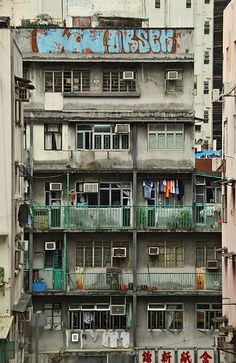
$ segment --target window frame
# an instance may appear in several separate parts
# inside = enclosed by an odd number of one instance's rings
[[[209,35],[210,33],[210,21],[206,20],[205,19],[204,26],[204,33],[205,35]]]
[[[182,303],[149,303],[147,306],[147,330],[150,331],[161,331],[165,330],[172,331],[180,331],[184,330],[184,304]],[[166,325],[168,318],[168,312],[173,312],[176,314],[173,319],[178,320],[178,315],[177,317],[178,312],[181,312],[181,320],[182,326],[178,328],[179,327],[171,328],[166,326]],[[151,324],[152,324],[152,315],[156,316],[153,318],[157,321],[155,322],[158,326],[158,322],[160,325],[160,320],[162,319],[164,327],[155,327],[153,328]],[[159,308],[150,309],[150,305],[156,305],[156,306],[160,305],[160,310]],[[179,306],[177,305],[181,306],[181,309],[176,308],[175,306]],[[173,306],[173,308],[168,308],[168,306]],[[162,317],[158,317],[158,315],[162,315]],[[162,309],[161,307],[162,305],[163,307]]]
[[[221,305],[221,303],[216,303],[200,302],[202,303],[197,303],[195,306],[196,325],[196,329],[207,331],[211,330],[212,329],[210,324],[212,319],[217,317],[221,317],[222,315],[222,306],[221,309],[217,308],[213,308],[213,305]],[[199,320],[198,315],[198,313],[203,313],[204,318],[204,322],[203,323],[204,327],[199,327],[198,324]],[[200,305],[207,305],[209,306],[208,310],[207,308],[201,308],[197,307]],[[217,329],[219,324],[213,322],[214,331],[216,329]],[[211,313],[215,313],[214,316],[211,317]]]
[[[159,247],[159,252],[158,256],[148,256],[148,260],[149,262],[150,268],[183,268],[184,266],[184,246],[181,242],[171,243],[173,242],[163,241],[165,242],[161,242],[156,246]],[[149,246],[154,248],[157,244],[153,244]],[[177,257],[181,257],[181,259],[179,258]]]
[[[208,266],[207,265],[207,261],[213,259],[218,261],[219,265],[219,267],[221,267],[222,261],[222,255],[220,251],[216,251],[220,249],[220,245],[214,244],[210,244],[206,242],[199,242],[197,243],[196,244],[195,263],[196,268],[200,268]]]
[[[43,311],[46,315],[47,320],[47,324],[44,326],[44,330],[49,331],[61,331],[62,329],[62,305],[59,303],[44,303],[43,307]],[[55,318],[57,318],[57,317],[61,318],[58,320],[60,321],[59,325],[59,329],[56,329],[55,326]],[[60,314],[59,316],[55,316],[55,311],[56,311],[58,310]],[[50,313],[52,314],[48,316],[46,313],[48,311],[52,312]],[[48,323],[48,318],[50,319],[51,317],[51,322]],[[57,305],[60,308],[56,309]],[[51,326],[48,328],[49,324]],[[50,307],[49,307],[50,304],[52,306]],[[48,307],[46,307],[47,305],[48,305]]]
[[[155,2],[155,8],[161,8],[161,0],[154,0]]]
[[[80,124],[76,124],[76,150],[80,151],[84,150],[105,151],[121,151],[130,150],[130,133],[126,134],[119,134],[114,132],[115,124],[96,124],[92,125]],[[96,127],[102,126],[110,126],[110,130],[102,132],[96,131]],[[99,136],[101,141],[101,147],[96,147],[96,137],[98,140]],[[79,148],[79,135],[82,135],[82,139],[83,147]],[[115,143],[115,137],[118,140],[117,145],[120,147],[114,147]],[[108,139],[109,147],[104,147]],[[88,128],[82,129],[83,126]],[[126,145],[128,147],[122,147]],[[78,128],[81,127],[81,130]],[[88,143],[88,146],[85,145]]]
[[[184,91],[184,85],[183,78],[184,74],[182,69],[166,69],[165,72],[165,94],[168,95],[182,94]],[[167,79],[167,76],[168,72],[173,72],[178,72],[178,79],[176,80],[171,80]]]
[[[63,70],[44,70],[44,92],[47,93],[61,93],[65,94],[70,93],[77,94],[86,93],[90,93],[91,91],[91,70],[89,69],[81,69],[71,68],[73,69]],[[79,74],[80,83],[80,90],[74,90],[74,86],[75,72],[78,72]],[[50,76],[51,74],[51,90],[47,89],[46,80],[46,75]],[[89,89],[85,89],[87,88],[83,85],[83,81],[86,73],[88,76]],[[56,85],[55,77],[56,73],[60,74],[60,81],[59,85]],[[66,79],[69,79],[70,89],[66,90],[65,91],[66,88],[65,83]],[[66,77],[66,74],[68,74],[68,77]],[[58,89],[55,88],[58,87]]]
[[[192,6],[192,0],[186,0],[186,8],[191,8]]]
[[[124,95],[137,93],[137,71],[133,69],[131,70],[134,74],[134,79],[132,80],[123,80],[122,77],[123,72],[128,70],[113,69],[111,70],[103,70],[102,73],[102,92],[104,95],[107,94],[117,94]],[[122,84],[122,82],[124,82],[123,86],[125,86],[127,90],[123,91],[121,90]],[[115,85],[117,89],[113,90],[112,87],[115,87]],[[106,87],[110,89],[105,90]],[[107,77],[106,79],[104,78]]]
[[[50,123],[45,123],[44,126],[44,150],[47,151],[61,151],[62,149],[62,127],[63,125],[59,123],[52,124]],[[51,147],[47,147],[46,144],[46,138],[47,136],[51,136]],[[60,141],[59,139],[60,145],[59,149],[56,145],[57,143],[57,142],[55,138],[55,134],[56,135],[60,136]],[[53,130],[49,130],[50,126],[58,127],[58,129],[57,131]]]
[[[204,92],[202,93],[206,94],[204,95],[209,94],[209,85],[210,87],[209,82],[207,79],[206,81],[204,81],[203,87],[204,85],[203,90]]]
[[[154,124],[148,124],[148,151],[158,150],[160,151],[164,150],[173,151],[184,151],[185,134],[184,130],[185,132],[184,124],[172,124],[156,123]],[[168,136],[169,134],[173,134],[174,138],[174,146],[173,148],[169,148],[167,147],[168,143]],[[176,135],[181,134],[182,138],[182,147],[180,148],[176,148],[177,142]],[[152,148],[150,146],[150,136],[151,134],[155,134],[155,143],[156,147]],[[165,147],[158,147],[159,143],[158,138],[159,140],[158,135],[164,135],[164,143]],[[152,125],[160,126],[164,126],[164,130],[163,131],[159,130],[154,130],[150,131],[150,126],[154,126]],[[170,128],[173,126],[177,126],[175,125],[181,126],[181,130],[172,130],[174,131],[168,130],[168,126]]]

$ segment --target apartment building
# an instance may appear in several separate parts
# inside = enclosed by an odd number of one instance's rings
[[[26,171],[23,161],[23,104],[22,93],[29,87],[30,81],[22,79],[22,61],[21,54],[17,45],[12,36],[9,26],[9,18],[0,17],[0,51],[1,55],[0,64],[0,152],[0,163],[1,167],[0,180],[0,295],[0,362],[8,362],[11,358],[11,362],[23,362],[24,356],[24,334],[25,322],[27,318],[27,307],[30,300],[31,296],[23,293],[23,229],[18,222],[18,210],[23,208],[24,192],[24,178]]]
[[[194,68],[194,78],[191,92],[194,92],[194,104],[196,132],[195,137],[195,148],[199,151],[203,149],[221,149],[221,103],[212,103],[212,92],[214,87],[213,99],[218,99],[222,89],[222,54],[221,50],[222,36],[222,13],[229,0],[224,1],[219,0],[138,0],[134,2],[130,0],[122,0],[118,2],[114,0],[105,1],[99,0],[69,0],[65,1],[41,0],[14,0],[10,7],[9,2],[2,0],[0,7],[3,15],[11,15],[11,24],[15,26],[33,26],[35,22],[55,24],[60,26],[64,24],[68,27],[104,27],[108,26],[115,27],[119,22],[120,17],[127,19],[123,26],[130,27],[136,26],[138,18],[141,27],[186,28],[191,27],[195,29],[194,36],[195,57]],[[49,14],[47,19],[39,14]],[[131,20],[135,18],[136,24]]]
[[[235,142],[235,94],[236,81],[235,64],[236,30],[234,22],[236,11],[236,1],[231,1],[224,12],[223,52],[224,56],[223,71],[224,86],[223,109],[223,113],[222,126],[224,139],[224,162],[223,185],[222,189],[223,195],[223,206],[224,216],[222,234],[222,250],[223,260],[222,264],[223,270],[223,320],[221,330],[224,335],[224,343],[222,347],[226,362],[234,362],[236,353],[235,338],[236,323],[235,318],[235,257],[236,253],[234,233],[235,233]]]
[[[154,362],[158,360],[163,362],[202,361],[217,362],[214,334],[218,324],[213,319],[222,315],[221,302],[221,275],[220,230],[221,226],[220,189],[216,182],[219,177],[201,168],[195,173],[194,144],[194,96],[192,90],[194,79],[194,66],[193,29],[161,28],[139,28],[140,19],[133,19],[133,28],[122,29],[124,19],[120,18],[116,28],[51,28],[17,29],[12,32],[23,53],[25,76],[31,79],[37,89],[30,93],[25,112],[26,127],[25,138],[29,164],[32,168],[28,197],[31,207],[32,225],[25,225],[25,239],[30,241],[25,267],[25,287],[32,295],[34,312],[38,318],[37,329],[33,328],[28,331],[28,362],[38,356],[41,362]]]

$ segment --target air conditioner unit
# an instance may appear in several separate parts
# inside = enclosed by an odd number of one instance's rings
[[[122,134],[129,134],[130,132],[130,124],[116,124],[115,127],[115,133]]]
[[[179,79],[179,75],[178,71],[168,71],[166,77],[167,80],[177,80]]]
[[[27,251],[28,251],[29,241],[27,240],[21,240],[23,241],[19,241],[19,246],[24,252]]]
[[[196,185],[205,185],[206,183],[205,178],[203,177],[197,177],[196,180]]]
[[[71,341],[72,343],[76,343],[79,342],[79,333],[73,333],[72,331],[71,336]]]
[[[126,305],[111,305],[110,308],[110,315],[125,315],[126,313]]]
[[[215,102],[219,100],[220,96],[220,89],[213,89],[212,94],[212,101]]]
[[[126,258],[127,256],[127,251],[126,247],[116,247],[112,248],[112,257],[115,258]]]
[[[45,250],[56,250],[56,242],[45,242]]]
[[[132,71],[124,71],[123,74],[122,78],[124,79],[122,80],[133,80],[134,78],[134,72]]]
[[[50,183],[50,191],[61,191],[62,189],[62,183]]]
[[[218,260],[207,260],[207,262],[206,269],[209,270],[218,270],[219,268],[219,264]]]
[[[87,193],[98,193],[98,183],[84,183],[84,192]]]
[[[159,247],[149,247],[148,250],[148,254],[151,256],[155,256],[159,255],[160,250]]]

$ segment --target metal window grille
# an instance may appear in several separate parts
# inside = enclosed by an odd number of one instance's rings
[[[161,310],[162,308],[160,305],[160,310],[153,309],[149,307],[148,312],[148,329],[151,330],[168,330],[182,330],[183,328],[183,304],[167,304],[165,308],[166,309]],[[155,304],[157,308],[157,306],[159,304]]]
[[[210,22],[209,21],[205,21],[204,26],[204,34],[209,34],[210,32]]]
[[[121,71],[113,71],[109,72],[103,72],[103,92],[114,92],[123,93],[136,92],[136,75],[134,71],[134,79],[132,80],[125,80],[121,77],[123,77],[123,72]]]
[[[209,51],[204,51],[204,64],[209,64],[210,59],[210,55]]]
[[[204,81],[204,94],[209,94],[209,81]]]
[[[222,315],[222,311],[221,304],[214,304],[202,303],[200,304],[196,304],[196,310],[197,320],[196,318],[197,329],[209,330],[218,328],[218,324],[213,322],[213,319],[217,317],[221,317]]]
[[[165,90],[166,94],[170,94],[181,93],[183,92],[183,72],[180,71],[176,71],[178,72],[178,79],[176,79],[170,80],[172,79],[167,79],[167,73],[170,71],[166,72],[165,86]],[[174,69],[173,71],[175,71]]]

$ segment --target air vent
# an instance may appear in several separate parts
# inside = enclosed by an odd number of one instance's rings
[[[130,124],[116,124],[115,127],[115,133],[122,134],[129,134],[130,132]]]
[[[179,79],[179,75],[178,71],[168,71],[166,77],[167,80],[177,80]]]
[[[133,80],[134,78],[134,72],[132,71],[124,71],[123,74],[123,80]]]
[[[110,314],[111,315],[125,315],[126,313],[126,305],[111,305]]]
[[[160,251],[159,247],[149,247],[148,252],[149,255],[152,256],[158,256]]]
[[[62,189],[62,183],[50,183],[50,191],[61,191]]]
[[[87,193],[98,193],[98,183],[84,183],[84,192]]]
[[[207,270],[218,270],[219,268],[219,264],[218,260],[207,260],[207,267],[206,265]]]
[[[125,246],[124,248],[118,247],[114,247],[116,248],[112,248],[112,257],[115,258],[126,258],[127,254],[127,250]]]
[[[45,242],[45,250],[56,250],[56,242]]]

